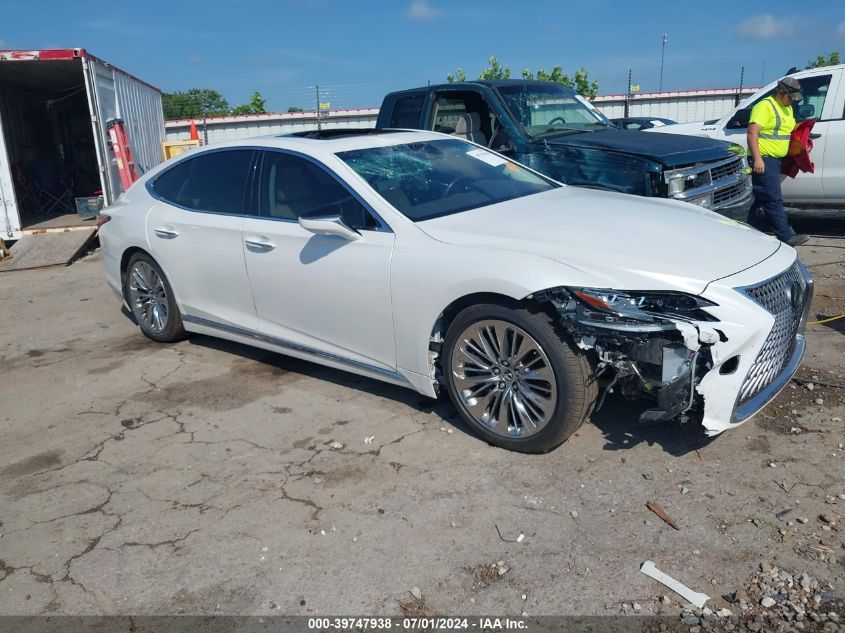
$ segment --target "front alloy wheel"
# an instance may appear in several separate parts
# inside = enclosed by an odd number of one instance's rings
[[[463,404],[479,424],[483,425],[493,433],[508,438],[524,438],[538,433],[549,423],[557,403],[557,392],[554,371],[546,354],[538,342],[522,328],[503,320],[484,320],[472,324],[459,334],[457,344],[453,349],[451,363],[454,383]]]
[[[571,347],[555,326],[553,317],[535,306],[483,304],[466,308],[455,316],[448,328],[441,357],[445,385],[450,397],[464,420],[481,436],[493,445],[521,452],[536,453],[551,450],[567,439],[591,413],[597,397],[597,385],[589,363],[584,355]]]

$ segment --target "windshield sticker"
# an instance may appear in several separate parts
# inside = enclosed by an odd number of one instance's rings
[[[474,149],[466,152],[468,155],[492,166],[499,166],[507,164],[509,160],[491,153],[485,150],[478,148],[480,149]]]

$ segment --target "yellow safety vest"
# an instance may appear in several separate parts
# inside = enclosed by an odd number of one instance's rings
[[[751,112],[749,123],[755,123],[761,126],[759,134],[759,146],[761,155],[778,158],[784,158],[788,152],[791,133],[796,125],[792,107],[780,105],[772,95],[771,96],[755,104]]]

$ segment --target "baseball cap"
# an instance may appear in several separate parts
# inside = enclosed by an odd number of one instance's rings
[[[802,99],[800,82],[792,77],[784,77],[778,81],[777,89],[790,94],[796,101]]]

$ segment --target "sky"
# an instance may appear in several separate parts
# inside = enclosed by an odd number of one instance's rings
[[[0,0],[0,49],[86,48],[89,52],[169,93],[196,87],[217,89],[232,106],[247,102],[256,89],[266,98],[267,111],[286,111],[289,107],[316,108],[316,86],[320,86],[320,100],[336,108],[377,107],[386,92],[441,82],[460,65],[470,79],[478,76],[493,55],[518,78],[523,68],[549,70],[559,64],[569,75],[582,66],[599,85],[599,94],[625,93],[629,69],[643,93],[659,90],[662,34],[667,34],[662,90],[738,87],[741,68],[745,67],[744,86],[760,86],[776,79],[794,65],[802,69],[811,58],[838,50],[845,55],[845,6],[841,0],[808,0],[802,4],[778,0],[734,2],[715,0],[705,3],[595,0],[591,2],[472,0],[458,2],[442,0],[206,0],[200,3],[154,0],[139,2],[71,2],[52,0]]]

